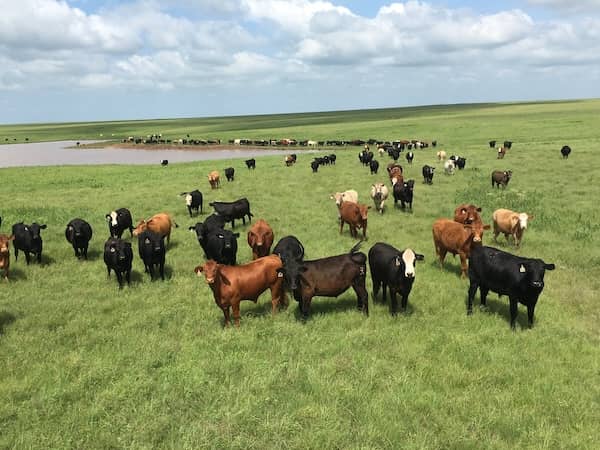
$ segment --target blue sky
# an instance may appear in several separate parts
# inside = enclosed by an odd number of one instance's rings
[[[470,0],[421,1],[295,0],[18,0],[0,0],[0,123],[18,123],[182,117],[293,112],[452,103],[600,97],[600,0],[514,0],[502,2],[478,2]]]

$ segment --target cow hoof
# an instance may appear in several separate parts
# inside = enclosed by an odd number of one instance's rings
[[[468,309],[467,311],[467,315],[472,315],[473,311],[472,313],[472,309]]]

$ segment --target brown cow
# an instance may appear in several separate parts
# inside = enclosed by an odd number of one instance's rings
[[[256,260],[257,258],[267,256],[269,253],[274,240],[274,234],[272,229],[266,221],[260,218],[249,230],[247,235],[248,245],[252,248],[253,260]]]
[[[170,242],[170,237],[172,226],[178,227],[169,214],[164,212],[162,213],[158,213],[147,220],[141,219],[133,231],[133,236],[136,236],[147,229],[156,233],[162,236],[166,236],[167,244]]]
[[[459,254],[461,262],[461,278],[465,278],[467,269],[467,258],[469,257],[472,245],[481,245],[484,230],[490,229],[490,225],[484,225],[480,223],[466,224],[461,224],[451,220],[442,218],[435,221],[432,228],[435,249],[440,261],[440,268],[442,268],[445,257],[448,252],[454,255]]]
[[[339,212],[340,212],[340,235],[342,232],[344,223],[348,223],[350,229],[350,233],[353,238],[357,238],[357,229],[363,228],[363,238],[366,240],[367,219],[368,211],[371,207],[363,204],[358,204],[350,202],[342,202]]]
[[[493,188],[495,184],[498,189],[501,184],[505,188],[510,180],[512,176],[512,170],[502,171],[496,170],[492,172],[491,179]]]
[[[219,187],[220,185],[220,176],[218,171],[214,170],[208,174],[208,180],[211,187],[211,189],[215,189]]]
[[[454,212],[454,221],[463,224],[482,223],[481,215],[479,214],[482,210],[482,208],[472,204],[466,204],[464,203],[457,206]]]
[[[528,220],[531,220],[535,217],[526,213],[519,213],[506,209],[498,209],[493,212],[494,239],[497,243],[497,238],[498,234],[503,233],[508,242],[509,235],[512,235],[515,246],[519,248],[524,231],[527,229],[528,224]]]
[[[389,171],[389,177],[392,183],[392,185],[394,185],[398,183],[403,184],[403,179],[402,168],[398,166],[393,166]]]
[[[507,148],[505,147],[498,147],[497,152],[497,159],[503,159],[507,151]]]
[[[213,292],[216,304],[222,309],[225,320],[225,327],[230,326],[230,306],[233,310],[233,315],[235,326],[240,327],[240,300],[250,300],[256,303],[259,296],[267,289],[271,289],[272,314],[276,313],[277,305],[286,305],[287,301],[283,287],[282,260],[276,255],[269,255],[239,266],[231,266],[219,264],[212,260],[208,260],[204,265],[198,266],[193,270],[199,277],[203,272],[207,283]]]
[[[0,234],[0,269],[4,269],[4,276],[5,280],[8,280],[9,273],[10,259],[10,255],[9,242],[14,240],[14,235],[8,236],[4,234]]]

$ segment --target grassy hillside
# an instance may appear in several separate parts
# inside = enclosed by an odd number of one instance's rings
[[[311,174],[309,155],[299,154],[297,166],[285,167],[280,156],[258,158],[256,171],[247,171],[242,160],[149,166],[52,167],[3,169],[2,233],[17,221],[45,223],[43,265],[12,261],[10,282],[0,281],[0,448],[340,448],[597,448],[600,444],[597,427],[600,422],[600,311],[597,292],[600,288],[600,214],[594,203],[600,196],[597,126],[600,101],[562,103],[441,107],[305,115],[79,125],[52,125],[20,130],[39,139],[82,139],[97,134],[163,132],[213,133],[218,137],[408,137],[438,140],[444,150],[467,157],[466,170],[445,177],[432,149],[417,150],[411,168],[402,160],[407,177],[416,179],[414,212],[403,212],[388,201],[384,215],[371,213],[365,252],[379,240],[426,254],[419,266],[407,313],[391,318],[388,305],[371,302],[369,318],[357,311],[355,294],[350,290],[336,299],[314,298],[311,319],[303,324],[293,299],[288,309],[271,318],[268,294],[255,303],[243,302],[241,328],[222,330],[222,317],[205,282],[191,271],[204,258],[188,226],[207,217],[209,201],[248,197],[254,216],[270,222],[278,238],[294,233],[304,244],[309,259],[347,252],[354,243],[347,230],[340,236],[330,192],[353,188],[366,203],[372,182],[387,180],[384,157],[379,175],[373,176],[357,162],[356,149],[337,150],[338,164]],[[436,263],[430,228],[436,217],[450,217],[457,203],[473,202],[483,207],[484,222],[490,223],[492,210],[503,207],[535,214],[518,253],[557,264],[556,271],[546,273],[546,287],[536,308],[536,326],[528,331],[525,307],[520,307],[516,333],[509,329],[508,299],[489,294],[489,310],[466,316],[467,281],[459,279],[459,260],[448,256],[443,271]],[[128,206],[136,219],[164,210],[172,213],[180,227],[174,231],[167,255],[167,280],[150,282],[137,255],[135,239],[133,284],[119,292],[115,278],[107,279],[101,251],[108,232],[104,217],[111,209]],[[76,216],[89,220],[94,230],[89,261],[77,261],[63,234],[67,222]],[[178,193],[198,187],[205,194],[205,214],[191,220]],[[236,181],[210,192],[205,174],[231,165],[236,168]],[[514,177],[505,191],[491,188],[490,171],[512,168]],[[493,138],[516,142],[503,161],[498,161],[486,142]],[[438,166],[432,187],[423,184],[420,173],[424,163]],[[252,258],[241,223],[238,261]],[[574,149],[569,160],[561,160],[559,150],[566,142]],[[488,231],[483,241],[514,252],[501,238],[495,245]],[[149,131],[159,123],[166,128]]]

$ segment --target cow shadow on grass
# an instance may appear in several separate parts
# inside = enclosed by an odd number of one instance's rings
[[[492,314],[500,316],[510,325],[510,303],[507,296],[499,297],[494,293],[490,291],[487,297],[487,305],[480,311],[483,313]],[[520,305],[520,310],[517,316],[516,323],[522,329],[529,329],[526,306]],[[477,293],[474,299],[473,304],[474,309],[480,306],[479,290]],[[465,310],[468,302],[468,297],[465,302]]]
[[[16,320],[16,316],[11,313],[7,311],[0,311],[0,336],[2,336],[5,332],[5,328]]]
[[[371,304],[370,306],[375,307],[375,306],[385,308],[390,315],[392,315],[391,304],[391,300],[388,292],[387,294],[387,298],[385,302],[382,299],[380,290],[376,300],[372,293],[370,294]],[[417,313],[420,311],[417,307],[416,309],[411,302],[411,294],[408,299],[406,310],[401,310],[401,296],[397,294],[397,304],[398,302],[397,316],[409,316]]]
[[[431,261],[431,265],[432,269],[436,269],[442,272],[455,273],[460,280],[462,271],[460,263],[460,259],[457,254],[454,259],[450,253],[449,255],[447,255],[442,268],[441,269],[439,263],[439,259],[436,255],[435,260]]]
[[[325,314],[325,315],[337,312],[354,311],[358,314],[362,314],[362,310],[357,307],[357,302],[356,297],[339,297],[335,298],[327,297],[319,297],[317,296],[312,299],[310,306],[310,311],[308,321],[314,315],[321,314]],[[300,308],[300,303],[292,298],[290,302],[290,308],[294,308],[294,315],[297,320],[302,322],[306,320]]]
[[[27,279],[27,276],[25,271],[18,267],[15,267],[15,265],[11,264],[8,281],[10,282],[13,281],[22,281]],[[3,282],[5,280],[0,279],[0,282]]]

